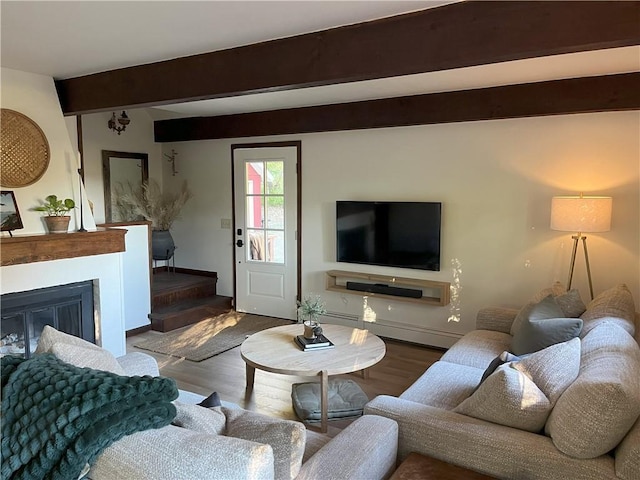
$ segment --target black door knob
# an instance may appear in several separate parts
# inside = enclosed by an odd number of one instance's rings
[[[238,239],[236,243],[236,244],[238,247],[242,247],[244,244],[242,240],[243,239]]]

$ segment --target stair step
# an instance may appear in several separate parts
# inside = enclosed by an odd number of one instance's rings
[[[170,305],[157,308],[149,315],[151,322],[151,328],[156,331],[166,332],[189,325],[196,323],[205,319],[225,313],[231,309],[231,297],[219,296],[215,296],[184,299]]]
[[[154,274],[152,294],[153,293],[152,311],[154,312],[161,308],[169,306],[176,303],[192,299],[211,297],[216,295],[217,276],[200,276],[168,272]]]

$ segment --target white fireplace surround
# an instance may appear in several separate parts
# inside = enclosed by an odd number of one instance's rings
[[[124,355],[126,351],[125,330],[123,305],[122,264],[122,253],[99,255],[7,266],[3,266],[0,270],[1,293],[13,293],[89,280],[94,282],[94,303],[96,330],[96,343],[117,356]]]

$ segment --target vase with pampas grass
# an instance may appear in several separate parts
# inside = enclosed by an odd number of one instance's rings
[[[185,180],[182,184],[181,189],[176,192],[162,192],[157,182],[153,180],[149,180],[136,189],[130,186],[119,186],[117,196],[116,206],[122,216],[140,216],[151,222],[152,234],[152,259],[157,260],[168,260],[172,258],[176,247],[170,232],[171,225],[179,216],[184,205],[193,196]]]

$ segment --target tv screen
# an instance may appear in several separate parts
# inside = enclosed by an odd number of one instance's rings
[[[337,261],[341,262],[440,271],[440,244],[441,202],[383,202],[361,201],[336,201]]]

